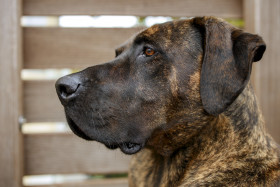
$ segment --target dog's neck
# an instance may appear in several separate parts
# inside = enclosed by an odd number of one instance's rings
[[[248,85],[232,104],[221,114],[217,116],[211,116],[209,115],[205,116],[201,115],[191,122],[177,122],[169,129],[157,131],[153,134],[153,138],[148,141],[148,146],[163,156],[169,156],[179,149],[187,146],[188,150],[191,146],[193,148],[196,142],[209,142],[222,141],[223,137],[215,138],[210,135],[220,136],[218,135],[225,136],[231,135],[232,138],[238,138],[235,142],[239,142],[239,136],[242,136],[243,141],[251,142],[252,136],[261,137],[267,136],[264,129],[264,124],[262,116],[257,104],[256,98],[250,83]],[[162,142],[159,145],[158,142]]]
[[[224,117],[229,119],[230,125],[234,127],[234,132],[241,133],[239,132],[245,133],[245,131],[251,134],[253,132],[255,136],[257,132],[258,133],[265,133],[264,127],[264,123],[263,118],[257,103],[256,97],[252,88],[251,84],[248,84],[246,88],[244,90],[237,98],[228,108],[225,112],[220,115],[220,116],[224,116]],[[254,129],[257,129],[262,129],[256,132]]]
[[[167,132],[161,138],[156,140],[159,145],[153,147],[149,150],[144,150],[142,154],[147,154],[154,159],[153,164],[157,163],[159,165],[154,168],[175,171],[167,167],[177,167],[177,172],[171,173],[166,176],[161,176],[164,178],[168,178],[170,184],[175,184],[171,181],[179,181],[181,176],[182,177],[191,181],[195,179],[194,175],[198,172],[200,172],[200,176],[208,175],[211,170],[210,167],[217,159],[224,158],[224,162],[220,160],[219,162],[230,169],[238,166],[228,165],[230,159],[243,159],[260,160],[264,157],[271,156],[271,162],[279,163],[279,159],[277,156],[269,154],[271,152],[275,152],[277,146],[271,138],[265,131],[262,116],[257,105],[256,99],[250,84],[245,89],[228,109],[223,113],[216,117],[210,117],[197,129],[198,133],[193,133],[191,137],[188,132],[189,129],[181,125],[177,125],[178,131]],[[209,171],[199,171],[199,168],[202,162],[210,164],[209,167]],[[192,171],[195,167],[197,171],[194,173],[184,174],[183,171]],[[175,133],[180,132],[178,135],[172,134],[178,138],[169,139],[172,137],[169,133]],[[250,172],[250,165],[248,165],[248,172]],[[182,161],[179,164],[178,160]]]
[[[280,157],[279,150],[276,144],[264,128],[264,122],[260,111],[257,104],[256,97],[250,84],[245,89],[228,109],[210,122],[208,127],[202,129],[198,136],[194,138],[193,142],[200,142],[195,144],[194,145],[192,154],[193,165],[191,162],[189,166],[189,172],[196,168],[196,172],[199,173],[200,177],[205,177],[209,175],[213,166],[217,167],[221,167],[221,173],[225,172],[242,171],[244,176],[238,176],[239,172],[236,172],[237,178],[247,180],[249,184],[255,180],[263,181],[267,184],[279,177]],[[192,185],[191,181],[196,179],[192,173],[186,172],[184,176],[185,181],[189,181],[184,185]],[[204,160],[209,166],[206,171],[204,166],[200,171],[199,167]],[[215,181],[215,176],[208,179]],[[266,168],[262,167],[264,164]],[[219,165],[215,165],[216,162]]]

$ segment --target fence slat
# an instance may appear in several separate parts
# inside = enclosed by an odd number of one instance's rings
[[[229,17],[238,18],[242,17],[242,0],[171,0],[144,0],[140,1],[136,0],[108,0],[104,1],[96,0],[83,0],[83,3],[79,0],[24,0],[23,13],[25,15],[122,15],[153,16],[197,16],[212,15],[220,17]]]
[[[106,173],[124,173],[128,171],[129,156],[125,155],[118,150],[109,150],[103,145],[99,143],[91,141],[86,141],[79,138],[73,134],[65,133],[57,133],[55,134],[25,134],[24,137],[25,169],[25,175],[48,174],[60,174],[83,173],[95,174]]]
[[[75,68],[79,69],[105,62],[113,59],[115,55],[114,49],[130,38],[129,37],[143,29],[144,28],[132,28],[128,29],[122,28],[111,28],[109,29],[93,28],[26,28],[23,31],[24,47],[24,68],[31,69],[58,68]]]
[[[55,81],[25,81],[24,84],[24,92],[23,90],[24,96],[24,115],[27,120],[27,122],[64,122],[65,120],[64,111],[62,106],[56,94],[55,87]]]

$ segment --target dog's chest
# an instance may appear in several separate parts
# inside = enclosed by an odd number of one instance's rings
[[[166,159],[160,156],[156,156],[149,150],[145,149],[136,155],[134,155],[131,161],[130,170],[129,174],[130,186],[148,187],[152,186],[163,187],[172,187],[179,186],[185,171],[186,163],[184,163],[184,159],[176,159],[172,160]]]
[[[275,168],[267,169],[267,171],[263,171],[260,169],[255,169],[260,165],[266,165],[262,162],[258,162],[257,160],[251,159],[249,163],[246,162],[236,155],[240,159],[231,159],[228,157],[221,159],[223,157],[218,155],[204,160],[202,159],[196,162],[188,161],[187,157],[183,158],[183,156],[177,157],[172,160],[156,157],[152,151],[146,149],[133,156],[131,163],[129,177],[129,183],[131,187],[137,186],[138,187],[151,187],[149,186],[166,187],[193,186],[197,185],[200,186],[249,186],[247,185],[256,186],[270,186],[276,182],[280,176],[280,170]],[[268,160],[280,163],[279,160],[274,157]]]

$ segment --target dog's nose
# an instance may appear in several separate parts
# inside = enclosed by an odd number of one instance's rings
[[[75,76],[73,77],[69,76],[65,76],[59,79],[58,79],[55,85],[57,93],[63,105],[67,103],[69,101],[75,98],[77,95],[80,84],[80,81]]]

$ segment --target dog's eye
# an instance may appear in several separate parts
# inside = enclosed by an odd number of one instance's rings
[[[152,48],[148,48],[148,47],[144,49],[144,54],[148,57],[149,57],[155,54],[155,52]]]

